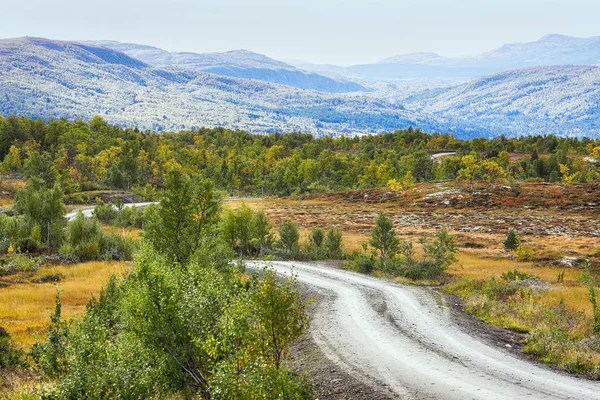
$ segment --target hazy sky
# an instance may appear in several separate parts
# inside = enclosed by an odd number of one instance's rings
[[[171,51],[223,51],[242,48],[265,54],[278,59],[296,59],[316,63],[348,64],[372,62],[397,54],[421,51],[431,51],[448,56],[473,54],[493,49],[505,43],[537,40],[548,32],[584,37],[600,35],[600,0],[308,0],[296,1],[274,0],[181,0],[169,1],[147,0],[0,0],[0,37],[35,36],[68,40],[108,39],[154,45]]]

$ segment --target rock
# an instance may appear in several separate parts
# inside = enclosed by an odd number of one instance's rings
[[[529,288],[535,291],[539,291],[550,290],[552,289],[552,285],[548,282],[544,281],[538,277],[533,277],[515,282],[514,283],[519,286]]]
[[[561,264],[568,267],[573,267],[579,264],[584,260],[578,257],[564,257],[558,262]]]

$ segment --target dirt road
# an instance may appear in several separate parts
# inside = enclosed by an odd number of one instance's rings
[[[449,310],[428,291],[423,288],[395,284],[358,274],[313,263],[289,262],[271,262],[272,267],[280,274],[289,274],[292,269],[299,282],[322,292],[327,300],[321,303],[311,321],[311,335],[326,356],[349,373],[367,384],[386,388],[402,399],[600,399],[600,383],[575,378],[523,360],[508,352],[488,344],[464,331],[452,321]],[[253,269],[267,264],[262,262],[254,262],[248,264]]]

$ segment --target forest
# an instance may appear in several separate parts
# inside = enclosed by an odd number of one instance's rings
[[[300,133],[259,135],[219,128],[159,134],[111,126],[98,116],[89,122],[58,120],[47,122],[14,116],[0,119],[0,168],[5,175],[38,176],[52,185],[57,181],[67,195],[100,189],[121,189],[134,191],[141,200],[153,200],[155,189],[163,186],[166,174],[175,168],[213,180],[216,188],[229,194],[283,196],[380,187],[393,189],[415,183],[450,179],[464,184],[478,180],[494,184],[509,181],[535,180],[548,182],[583,183],[600,179],[594,160],[600,157],[600,140],[539,136],[508,138],[459,140],[448,134],[430,134],[411,128],[378,135],[333,138],[329,137],[318,138]],[[430,155],[445,152],[457,153],[435,160]]]

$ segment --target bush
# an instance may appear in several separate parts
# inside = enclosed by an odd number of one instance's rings
[[[131,239],[126,237],[115,235],[105,235],[103,239],[102,248],[102,257],[104,260],[125,261],[132,260],[136,247],[136,243]]]
[[[342,231],[333,227],[330,227],[327,232],[324,242],[324,246],[326,251],[327,258],[334,259],[338,259],[343,257],[342,248]]]
[[[427,279],[427,280],[439,278],[444,270],[441,264],[432,260],[425,260],[423,261],[414,261],[408,264],[404,275],[408,278],[414,280],[418,280]]]
[[[36,241],[29,237],[27,238],[23,238],[16,241],[14,246],[16,250],[17,253],[34,253],[37,251],[38,247]]]
[[[112,204],[98,203],[94,209],[93,215],[100,221],[105,224],[112,224],[117,217],[118,211]]]
[[[85,218],[80,212],[73,221],[68,226],[67,239],[67,243],[61,247],[60,253],[75,261],[91,261],[100,259],[111,260],[131,260],[133,256],[135,245],[132,239],[127,238],[115,235],[108,235],[104,233],[98,220],[94,218]]]
[[[513,228],[510,228],[507,233],[506,239],[503,243],[504,248],[507,252],[511,252],[518,249],[521,241],[516,232]]]
[[[376,262],[373,256],[366,255],[358,251],[354,251],[350,256],[350,261],[346,263],[345,268],[352,271],[359,272],[365,274],[371,274],[375,267]]]
[[[21,273],[32,274],[36,272],[38,268],[43,262],[42,258],[36,257],[31,257],[19,254],[18,254],[11,257],[7,255],[7,259],[3,260],[2,259],[3,263],[0,267],[0,276],[12,275],[14,274]]]
[[[501,278],[506,281],[519,281],[524,280],[535,277],[535,275],[533,275],[523,272],[521,272],[516,269],[515,270],[509,271],[506,272],[501,274]]]
[[[293,258],[297,257],[299,253],[299,233],[297,228],[295,224],[289,221],[285,221],[280,225],[279,229],[280,243],[281,247],[285,250],[287,255],[291,256]]]
[[[490,300],[505,300],[510,297],[516,294],[522,290],[522,288],[513,283],[502,283],[497,281],[495,277],[491,277],[486,286],[482,288],[482,293],[487,295]]]
[[[20,349],[16,348],[11,341],[9,335],[4,328],[0,327],[0,369],[5,368],[23,368],[27,366],[24,352]]]
[[[530,247],[522,245],[520,245],[516,252],[518,261],[525,262],[531,261],[535,261],[535,251]]]

